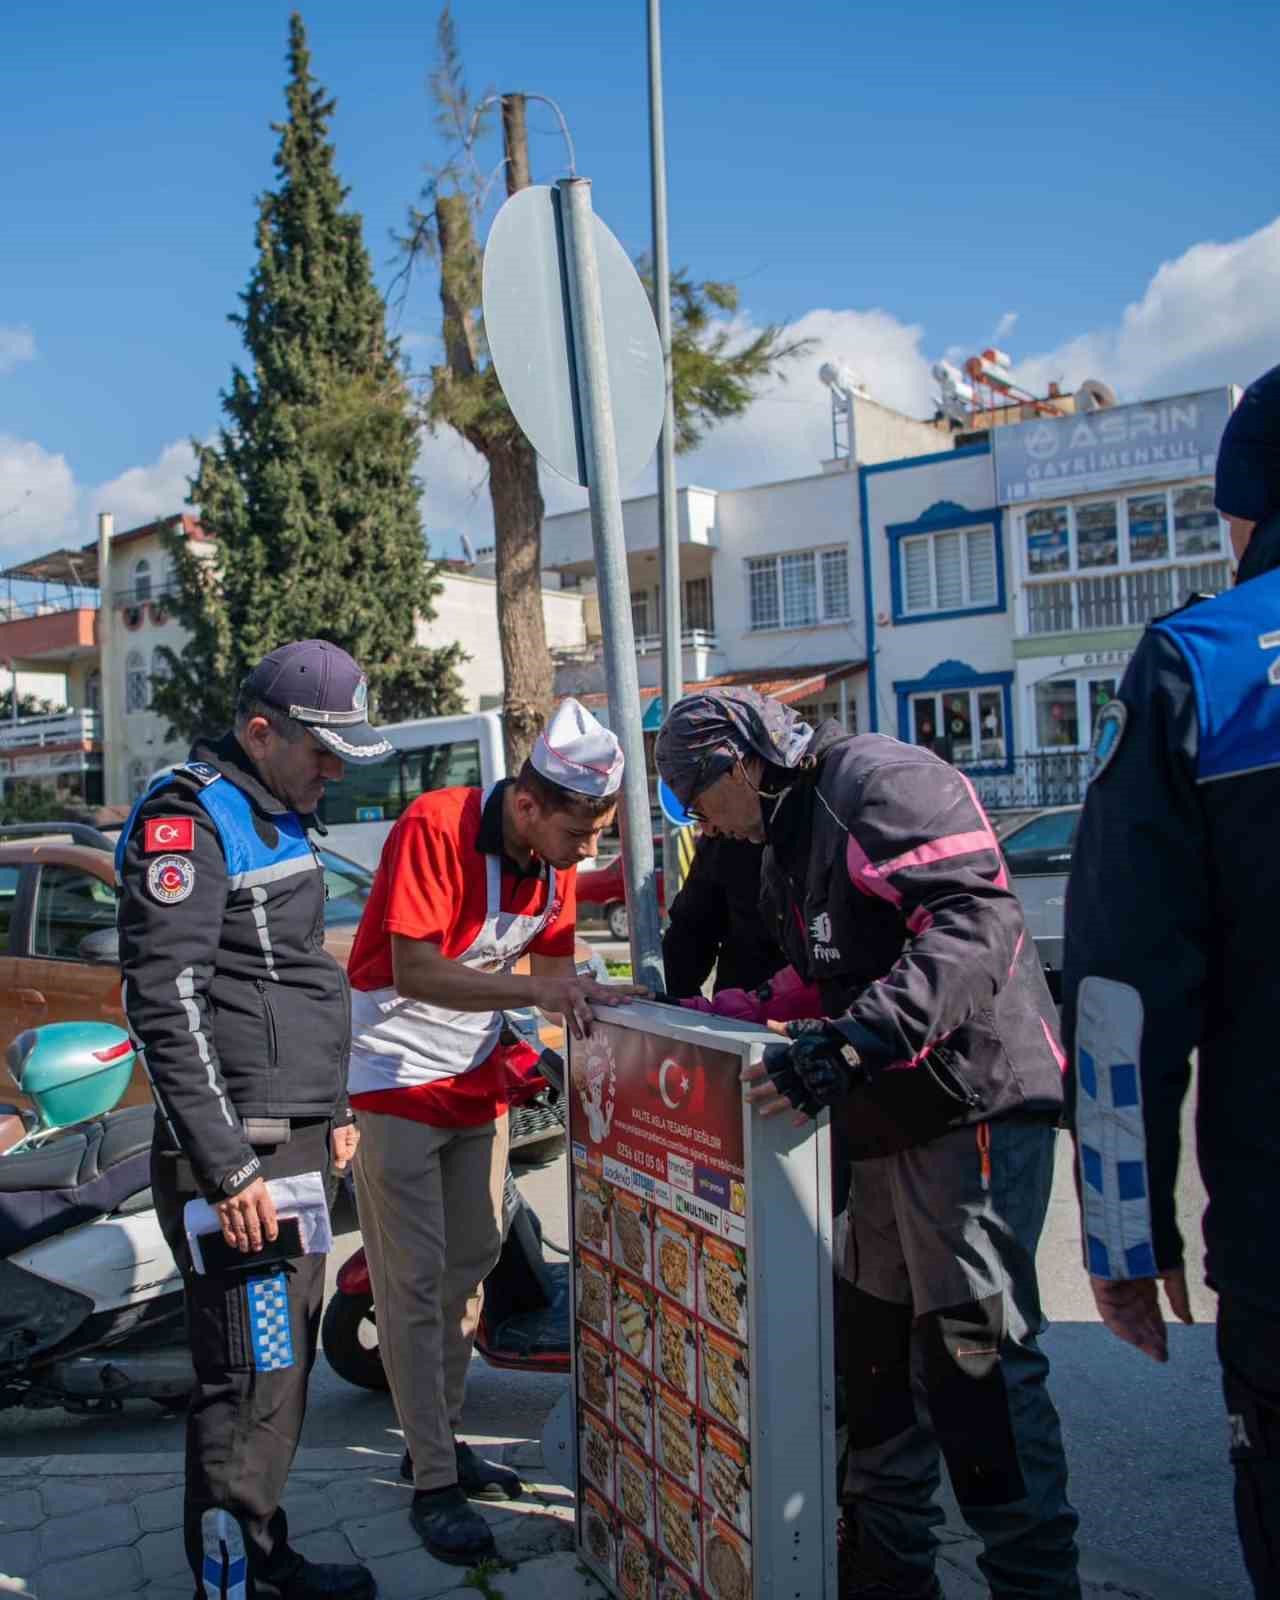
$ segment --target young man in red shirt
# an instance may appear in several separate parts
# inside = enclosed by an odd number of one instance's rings
[[[494,1488],[515,1497],[522,1489],[515,1473],[482,1461],[456,1436],[484,1279],[498,1259],[508,1136],[505,1048],[499,1042],[502,1008],[532,1006],[563,1018],[577,1038],[589,1032],[593,1004],[615,1004],[632,991],[577,978],[574,960],[577,863],[595,855],[600,834],[613,821],[624,761],[616,738],[574,700],[563,701],[518,776],[489,789],[448,789],[423,795],[403,814],[388,839],[348,965],[353,992],[353,1035],[349,1087],[362,1138],[355,1170],[358,1201],[378,1317],[381,1354],[413,1465],[411,1521],[430,1554],[466,1566],[496,1554],[491,1531],[466,1498]],[[510,968],[527,952],[531,974],[515,977]]]

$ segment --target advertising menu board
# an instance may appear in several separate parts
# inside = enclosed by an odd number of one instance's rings
[[[637,1004],[597,1022],[588,1041],[571,1041],[568,1088],[574,1306],[574,1397],[579,1547],[586,1563],[623,1600],[749,1600],[768,1594],[833,1595],[835,1504],[830,1361],[830,1208],[825,1129],[754,1117],[742,1098],[741,1069],[759,1056],[772,1036],[654,1005]]]

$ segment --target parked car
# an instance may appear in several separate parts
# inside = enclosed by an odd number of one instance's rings
[[[623,857],[619,854],[600,861],[590,870],[580,865],[577,878],[577,900],[581,915],[594,913],[603,917],[612,937],[621,941],[629,938],[629,920],[626,899]],[[662,853],[662,838],[655,837],[653,846],[660,911],[664,905]]]
[[[1026,924],[1037,946],[1055,1003],[1061,1001],[1061,985],[1066,891],[1074,841],[1082,810],[1081,804],[1045,809],[1003,833],[1001,842],[1008,868],[1023,907]]]
[[[88,825],[55,823],[0,826],[0,1051],[25,1029],[54,1021],[103,1021],[125,1026],[121,1003],[114,872],[115,839]],[[325,882],[325,947],[345,967],[374,876],[366,867],[317,844]],[[559,1134],[559,1124],[533,1127],[541,1113],[521,1110],[520,1143]],[[121,1105],[148,1104],[152,1095],[141,1065],[135,1071]],[[579,966],[603,978],[603,962],[580,940],[575,951]],[[563,1044],[563,1031],[543,1023],[538,1029],[542,1042],[556,1049]],[[6,1085],[4,1097],[27,1103]]]

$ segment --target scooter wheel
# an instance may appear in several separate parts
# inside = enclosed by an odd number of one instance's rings
[[[321,1330],[321,1343],[326,1359],[339,1376],[353,1385],[376,1391],[387,1391],[389,1386],[380,1355],[372,1297],[368,1295],[356,1296],[337,1293],[331,1298],[324,1314]]]

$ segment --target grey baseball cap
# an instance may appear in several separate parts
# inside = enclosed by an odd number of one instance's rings
[[[329,641],[313,639],[286,644],[264,657],[242,682],[241,697],[259,700],[304,726],[312,737],[347,763],[372,764],[384,760],[395,748],[380,731],[369,725],[367,711],[367,678],[351,655]]]

